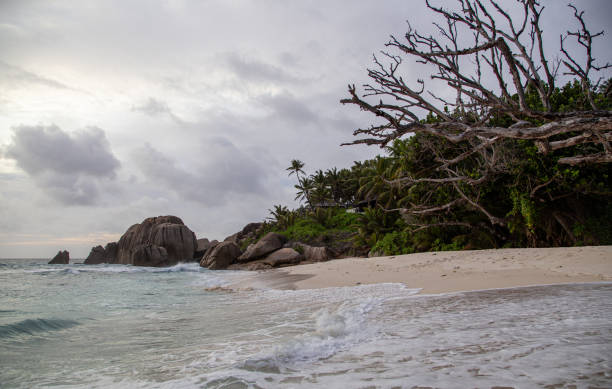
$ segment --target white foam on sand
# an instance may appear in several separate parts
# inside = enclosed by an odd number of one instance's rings
[[[263,341],[257,350],[245,348],[230,357],[234,365],[199,376],[213,387],[224,387],[219,383],[234,383],[238,388],[256,384],[262,387],[354,387],[431,386],[443,388],[508,386],[535,387],[548,385],[575,386],[579,388],[608,385],[612,380],[610,365],[612,358],[612,284],[595,285],[561,285],[424,296],[393,284],[300,291],[265,291],[259,297],[269,304],[275,303],[286,321],[284,334],[279,328],[257,334],[270,342]],[[306,318],[297,315],[298,307],[304,308],[320,306]],[[223,352],[216,357],[223,360]]]

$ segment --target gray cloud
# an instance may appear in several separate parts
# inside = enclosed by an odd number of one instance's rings
[[[283,69],[274,65],[250,58],[246,58],[236,53],[230,53],[224,58],[227,65],[241,80],[245,80],[257,82],[264,82],[279,83],[294,82],[299,80],[298,78],[288,73]]]
[[[229,198],[233,196],[259,196],[266,192],[264,182],[268,174],[265,168],[256,159],[239,149],[227,139],[221,138],[213,138],[203,148],[202,157],[194,164],[188,167],[182,166],[174,159],[156,149],[148,143],[132,152],[133,159],[143,174],[147,185],[173,192],[180,197],[208,206],[217,206],[226,204]]]
[[[140,112],[145,114],[149,116],[168,115],[172,119],[178,123],[184,123],[170,108],[166,102],[150,97],[143,103],[138,105],[134,105],[131,110],[134,112]]]
[[[12,143],[5,147],[4,156],[15,160],[20,168],[32,175],[47,171],[66,174],[80,174],[103,177],[114,177],[116,169],[121,165],[112,153],[104,131],[96,127],[89,127],[71,134],[65,132],[55,125],[47,126],[22,126],[13,127]]]
[[[305,104],[303,100],[298,99],[288,92],[274,95],[263,95],[258,97],[258,101],[267,107],[273,110],[275,115],[294,123],[299,123],[303,124],[316,123],[318,120],[318,116]]]
[[[102,186],[114,179],[120,164],[112,152],[103,130],[96,127],[89,127],[71,134],[65,132],[55,125],[47,126],[20,126],[13,128],[12,142],[5,146],[2,154],[3,158],[14,160],[18,166],[32,177],[38,186],[44,189],[50,196],[67,205],[91,205],[97,202]]]

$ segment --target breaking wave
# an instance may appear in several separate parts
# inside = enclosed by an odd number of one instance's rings
[[[42,333],[61,330],[73,327],[80,324],[79,322],[73,320],[57,319],[48,319],[38,318],[36,319],[28,319],[15,323],[0,326],[0,339],[19,337],[26,335],[31,335],[31,336]]]

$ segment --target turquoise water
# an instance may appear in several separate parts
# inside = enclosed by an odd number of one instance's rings
[[[48,265],[35,260],[0,260],[0,388],[52,387],[57,388],[124,387],[197,388],[284,388],[303,387],[348,388],[433,386],[442,388],[507,386],[526,387],[612,387],[612,283],[548,286],[424,296],[398,283],[303,291],[255,290],[222,291],[213,288],[240,282],[243,272],[209,271],[194,264],[182,264],[166,269],[110,265]]]

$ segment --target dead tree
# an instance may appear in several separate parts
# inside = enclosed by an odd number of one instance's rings
[[[415,204],[401,209],[405,213],[422,215],[449,209],[461,204],[474,208],[487,217],[491,225],[504,225],[503,218],[495,216],[480,204],[478,190],[472,190],[498,172],[504,170],[507,163],[502,144],[510,139],[532,140],[543,154],[563,149],[576,150],[579,144],[582,151],[559,159],[557,163],[573,165],[612,162],[612,111],[598,109],[593,99],[592,90],[600,83],[592,81],[594,72],[609,68],[610,64],[598,65],[592,53],[592,42],[604,32],[590,33],[584,21],[584,14],[571,5],[571,9],[580,27],[578,31],[569,31],[561,36],[559,58],[550,60],[545,53],[540,20],[544,7],[535,0],[520,0],[513,3],[521,17],[514,17],[496,0],[459,0],[455,10],[434,6],[427,0],[425,5],[444,23],[433,23],[438,32],[435,36],[422,34],[410,27],[402,40],[392,36],[381,56],[374,58],[375,67],[367,71],[372,83],[363,86],[363,92],[359,92],[353,84],[348,87],[350,97],[342,100],[341,104],[353,104],[377,117],[377,123],[368,128],[355,130],[354,135],[360,138],[346,144],[388,145],[391,141],[413,133],[429,134],[432,140],[431,149],[435,156],[435,168],[427,175],[418,177],[404,176],[388,181],[390,185],[412,185],[425,182],[453,187],[457,196],[446,204]],[[560,71],[578,79],[588,100],[588,108],[582,111],[568,112],[553,112],[551,101]],[[423,79],[413,82],[401,74],[403,57],[427,66],[432,70],[430,82],[446,85],[455,97],[451,99],[433,91]],[[436,141],[464,146],[450,157],[437,151]],[[478,162],[478,174],[468,176],[459,166],[469,158]],[[573,38],[585,52],[582,59],[570,54],[566,44]],[[537,91],[539,109],[528,103],[527,95]],[[501,127],[494,124],[500,116],[511,118],[510,125]],[[429,123],[423,120],[425,115],[436,117],[435,121]]]

